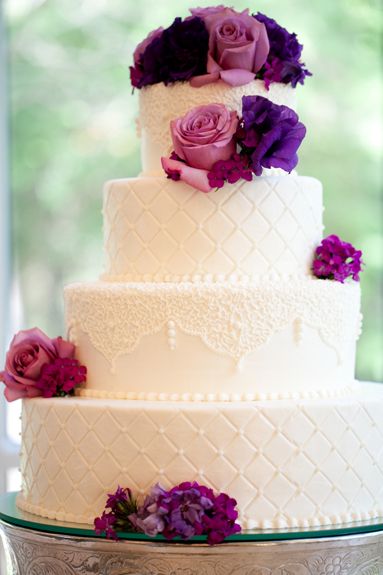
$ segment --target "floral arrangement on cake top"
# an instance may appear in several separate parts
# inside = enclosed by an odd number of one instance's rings
[[[321,244],[315,250],[313,265],[312,269],[314,274],[317,278],[334,280],[343,283],[350,278],[355,281],[359,281],[359,274],[362,269],[363,263],[361,250],[356,250],[352,244],[343,241],[336,235],[331,235],[322,240]]]
[[[259,96],[243,96],[242,101],[242,118],[238,117],[236,112],[228,110],[223,104],[211,104],[196,107],[189,111],[186,115],[171,122],[171,134],[174,147],[174,151],[169,158],[161,158],[163,168],[168,178],[177,181],[181,180],[203,192],[208,192],[221,187],[227,182],[231,184],[236,183],[240,178],[251,182],[253,175],[260,176],[265,168],[280,168],[290,173],[298,163],[297,151],[306,133],[306,129],[294,111],[286,106],[274,104],[266,98]]]
[[[7,353],[4,371],[0,372],[0,379],[5,385],[4,393],[6,400],[10,402],[22,398],[29,398],[41,396],[46,398],[53,397],[61,397],[74,394],[75,387],[85,382],[87,370],[74,358],[75,346],[70,342],[60,337],[50,339],[39,327],[18,332],[14,337]]]
[[[206,535],[208,544],[213,545],[221,542],[227,537],[241,531],[240,525],[236,522],[238,515],[236,508],[237,502],[224,493],[215,494],[212,489],[194,482],[184,482],[166,491],[158,483],[153,488],[140,506],[129,488],[118,487],[115,493],[108,495],[104,511],[101,517],[97,517],[94,521],[95,530],[98,535],[105,533],[106,537],[112,539],[118,539],[118,531],[134,531],[143,533],[151,537],[161,534],[167,539],[173,539],[177,537],[187,540],[196,535]]]
[[[306,77],[311,75],[301,60],[303,46],[298,42],[296,34],[290,33],[274,20],[260,13],[250,15],[248,9],[239,12],[232,8],[220,5],[215,7],[190,9],[191,15],[185,19],[177,18],[167,29],[159,28],[151,32],[137,47],[134,53],[134,62],[130,69],[132,86],[136,88],[140,88],[162,82],[166,85],[182,81],[190,81],[191,86],[198,87],[221,80],[232,86],[244,85],[256,79],[264,80],[267,89],[272,82],[290,84],[295,88],[299,82],[303,84]]]

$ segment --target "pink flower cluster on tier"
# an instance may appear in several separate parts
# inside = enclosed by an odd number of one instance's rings
[[[186,115],[171,122],[170,128],[174,151],[169,158],[161,158],[163,168],[168,177],[176,181],[181,180],[204,193],[223,186],[225,182],[234,183],[241,179],[251,181],[254,174],[258,176],[262,174],[263,168],[280,168],[290,173],[298,163],[297,151],[306,133],[306,129],[294,111],[287,107],[274,104],[266,98],[259,96],[244,96],[242,100],[242,117],[238,118],[237,112],[228,110],[223,104],[211,104],[196,107],[189,111]]]
[[[161,534],[168,539],[178,537],[187,540],[196,535],[206,535],[208,544],[220,543],[228,536],[240,532],[241,526],[236,522],[238,515],[236,508],[236,500],[223,493],[215,494],[212,489],[194,482],[184,482],[166,491],[158,484],[153,487],[143,503],[140,506],[129,488],[118,487],[114,494],[109,494],[103,514],[95,519],[94,524],[97,535],[105,532],[106,538],[117,539],[117,531],[134,531],[141,532],[151,537]]]
[[[166,84],[182,81],[190,81],[192,86],[197,87],[221,80],[232,86],[244,85],[256,79],[264,79],[267,89],[271,82],[289,83],[294,87],[299,83],[303,84],[306,76],[311,75],[301,61],[302,46],[298,43],[296,34],[291,34],[274,20],[260,13],[251,15],[247,9],[239,12],[232,8],[220,5],[215,7],[190,9],[191,15],[183,20],[177,17],[167,29],[160,28],[151,32],[146,39],[139,44],[134,53],[134,64],[130,68],[132,86],[138,88],[162,82]]]
[[[349,277],[355,281],[359,281],[359,274],[361,271],[363,263],[361,250],[356,250],[352,244],[341,240],[337,235],[330,235],[322,241],[315,251],[313,265],[313,272],[315,276],[321,279],[330,279],[344,283]]]
[[[8,402],[22,398],[62,396],[72,394],[76,386],[86,381],[86,368],[80,364],[74,357],[75,349],[74,345],[60,337],[52,339],[38,328],[18,332],[14,337],[6,356],[6,362],[4,371],[0,372],[0,379],[5,385],[4,395]]]

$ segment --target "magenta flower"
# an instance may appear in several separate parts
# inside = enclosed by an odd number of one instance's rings
[[[113,511],[119,506],[117,505],[123,504],[132,499],[132,494],[130,488],[123,488],[118,485],[116,492],[112,494],[108,494],[108,498],[104,507],[109,508]]]
[[[75,359],[65,358],[57,358],[51,363],[47,363],[42,366],[40,377],[36,384],[37,389],[41,390],[41,395],[46,398],[51,397],[58,397],[68,395],[73,395],[75,387],[86,381],[86,376],[87,370],[85,366],[80,365],[79,361]]]
[[[96,532],[99,535],[104,532],[107,538],[117,539],[117,531],[131,531],[133,527],[131,522],[129,516],[137,512],[137,503],[132,494],[131,489],[118,486],[115,493],[108,494],[104,512],[101,517],[95,518],[94,525]]]
[[[316,248],[314,258],[312,270],[315,276],[322,279],[332,279],[344,283],[346,279],[351,278],[355,281],[359,281],[359,274],[362,268],[363,263],[362,258],[362,252],[356,249],[350,243],[344,242],[336,235],[331,235],[322,240],[321,244]]]
[[[116,519],[115,515],[112,513],[107,513],[104,511],[101,517],[95,518],[94,522],[94,526],[96,534],[101,535],[104,531],[107,538],[116,540],[118,539],[117,534],[115,529]]]
[[[221,188],[226,182],[233,184],[242,179],[250,182],[253,178],[253,173],[249,166],[248,157],[237,154],[233,154],[228,160],[222,160],[215,163],[207,176],[210,184],[211,188]]]

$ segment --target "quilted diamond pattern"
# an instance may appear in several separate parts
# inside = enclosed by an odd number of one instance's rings
[[[383,393],[366,384],[364,394],[333,400],[268,401],[248,403],[181,403],[126,401],[103,401],[74,398],[64,400],[50,399],[25,401],[23,409],[23,444],[21,461],[24,485],[20,505],[32,512],[73,521],[88,522],[102,510],[106,493],[122,483],[142,494],[158,481],[167,486],[186,480],[197,480],[229,493],[238,500],[242,524],[249,527],[294,526],[334,522],[383,515]]]
[[[106,187],[104,209],[106,266],[105,279],[143,280],[146,274],[149,280],[180,279],[185,275],[188,279],[194,275],[214,275],[227,277],[235,274],[251,276],[272,272],[285,273],[307,273],[310,267],[313,247],[320,242],[322,230],[322,204],[320,183],[313,179],[294,176],[272,176],[258,178],[253,182],[242,182],[211,194],[203,194],[180,182],[173,182],[161,177],[146,177],[111,182]]]

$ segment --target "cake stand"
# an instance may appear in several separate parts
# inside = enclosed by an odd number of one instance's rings
[[[44,519],[21,511],[15,505],[15,493],[0,496],[0,529],[6,554],[7,566],[7,575],[333,575],[383,575],[383,520],[368,521],[307,530],[249,531],[230,537],[225,543],[209,547],[201,536],[187,543],[179,541],[168,542],[161,537],[151,539],[141,534],[127,533],[121,534],[122,540],[115,542],[96,535],[89,527]]]

